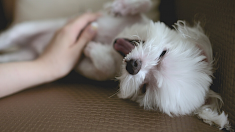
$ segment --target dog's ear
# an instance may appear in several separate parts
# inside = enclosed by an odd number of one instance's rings
[[[228,118],[228,115],[225,114],[223,110],[222,112],[221,109],[223,103],[222,99],[220,95],[211,90],[209,90],[205,104],[203,105],[197,110],[196,114],[197,114],[199,118],[203,119],[204,122],[209,124],[213,124],[214,123],[220,127],[221,128],[225,128],[229,130],[231,126],[230,126]]]
[[[188,24],[184,21],[178,20],[173,26],[175,29],[181,36],[182,37],[196,44],[196,45],[199,49],[201,51],[201,55],[205,56],[207,58],[204,60],[210,63],[213,61],[212,47],[209,39],[206,35],[203,29],[201,28],[200,23],[200,22],[193,24],[195,25],[191,27],[187,25]]]
[[[204,57],[206,58],[201,61],[209,62],[208,57],[208,56],[203,48],[198,44],[195,45],[199,48],[200,52],[201,57],[202,56],[206,56]]]

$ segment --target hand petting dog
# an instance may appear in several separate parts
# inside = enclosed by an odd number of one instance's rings
[[[50,82],[62,77],[69,73],[76,63],[80,57],[83,49],[86,44],[96,35],[96,29],[91,27],[89,23],[95,20],[99,17],[99,14],[88,13],[83,15],[72,21],[71,21],[59,30],[57,32],[46,49],[41,56],[37,59],[32,61],[28,61],[16,62],[0,64],[0,98],[17,92],[30,87],[48,82]],[[77,37],[80,33],[80,37],[78,39]]]

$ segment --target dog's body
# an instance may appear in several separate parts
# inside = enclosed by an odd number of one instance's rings
[[[158,22],[155,23],[145,17],[141,13],[148,10],[152,4],[150,0],[117,0],[109,5],[111,13],[120,15],[117,18],[112,15],[104,15],[96,22],[98,26],[98,33],[95,39],[87,45],[84,51],[84,56],[76,67],[77,71],[86,77],[97,80],[105,80],[114,78],[121,69],[121,74],[118,78],[120,81],[120,87],[119,98],[131,98],[139,103],[146,109],[157,109],[169,115],[181,115],[196,114],[206,122],[210,124],[214,123],[223,128],[225,127],[229,129],[229,123],[224,112],[219,115],[220,106],[217,100],[221,100],[220,96],[209,89],[212,82],[212,71],[213,59],[210,41],[201,28],[199,24],[194,27],[187,26],[184,22],[180,21],[176,24],[175,30],[170,29],[162,23]],[[14,45],[22,45],[25,47],[17,52],[0,56],[0,62],[17,61],[28,60],[36,58],[41,53],[56,31],[66,23],[67,19],[56,20],[58,21],[37,22],[25,23],[14,27],[0,35],[0,50],[7,48]],[[123,60],[122,54],[125,58]]]
[[[98,32],[96,38],[89,43],[86,47],[84,51],[84,56],[76,67],[75,70],[84,76],[91,79],[100,80],[98,81],[114,78],[118,71],[119,71],[122,60],[122,58],[113,48],[113,42],[116,36],[120,33],[126,28],[136,23],[140,23],[145,24],[150,20],[141,13],[150,9],[151,4],[151,0],[138,0],[134,1],[122,0],[118,0],[106,6],[106,8],[111,8],[108,10],[112,13],[103,13],[102,17],[95,22],[98,26]],[[52,20],[48,21],[28,22],[16,25],[7,31],[2,33],[0,37],[0,51],[8,48],[14,46],[20,46],[20,50],[16,52],[10,53],[5,54],[0,56],[0,62],[21,61],[30,60],[34,59],[40,55],[53,36],[57,30],[63,26],[69,19],[65,18],[65,19]]]

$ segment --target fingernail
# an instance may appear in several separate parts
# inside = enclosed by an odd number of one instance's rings
[[[91,25],[88,30],[90,30],[88,31],[92,34],[96,33],[96,32],[98,28],[98,24],[96,22],[92,22]]]
[[[96,22],[92,22],[91,24],[91,28],[92,27],[96,29],[98,28],[98,23]]]

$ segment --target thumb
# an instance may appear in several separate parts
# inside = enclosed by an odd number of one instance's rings
[[[81,47],[79,48],[83,47],[82,48],[90,41],[96,36],[97,32],[97,26],[95,24],[91,24],[89,25],[82,31],[80,36],[79,37],[75,45],[77,46],[75,47]]]

